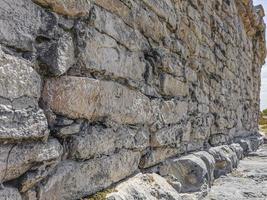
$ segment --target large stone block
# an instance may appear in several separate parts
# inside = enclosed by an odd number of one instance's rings
[[[225,175],[233,170],[233,168],[237,167],[238,163],[238,159],[236,153],[232,150],[228,147],[230,146],[223,145],[223,146],[214,147],[210,148],[208,152],[214,157],[215,161],[215,166],[214,177],[217,178],[221,176],[221,175]]]
[[[34,139],[46,139],[48,136],[47,120],[42,110],[38,106],[38,101],[41,91],[41,79],[37,72],[32,68],[30,62],[4,53],[0,51],[0,124],[0,140],[11,142],[15,140]]]
[[[171,0],[167,0],[163,1],[159,0],[142,0],[145,4],[155,12],[159,17],[163,18],[171,25],[172,29],[175,29],[176,27],[177,19],[176,12],[174,8],[173,3]]]
[[[132,5],[131,1],[128,1],[128,5],[126,1],[114,0],[107,1],[105,0],[95,0],[95,2],[94,3],[99,6],[117,15],[127,24],[132,24],[131,14],[132,12]]]
[[[177,123],[186,116],[188,108],[188,103],[185,101],[171,100],[167,101],[151,100],[140,92],[128,88],[119,84],[109,81],[101,81],[89,78],[66,76],[55,79],[49,79],[46,81],[43,93],[43,98],[46,103],[55,113],[64,115],[70,118],[78,119],[83,118],[93,121],[100,121],[106,119],[122,124],[145,124],[150,125],[157,121],[163,124],[173,124]]]
[[[257,134],[255,136],[251,135],[246,137],[241,138],[243,137],[240,134],[239,137],[234,138],[234,142],[238,143],[241,147],[243,150],[244,155],[247,155],[252,152],[257,150],[259,146],[263,143],[263,137]],[[250,132],[249,134],[251,134]]]
[[[146,64],[144,60],[144,54],[137,52],[132,52],[128,50],[124,47],[118,44],[118,42],[111,37],[105,34],[99,32],[92,28],[87,28],[84,38],[85,42],[85,48],[80,50],[80,58],[86,69],[93,72],[96,72],[118,78],[130,79],[141,82],[144,81],[144,76],[146,68]],[[135,42],[138,39],[134,39]]]
[[[211,186],[214,180],[214,176],[215,164],[215,160],[213,156],[207,152],[205,151],[200,151],[192,154],[202,159],[206,165],[208,172],[208,180],[207,178],[209,185],[210,186]]]
[[[42,164],[37,166],[33,166],[33,167],[21,176],[19,177],[19,181],[18,186],[20,193],[24,195],[22,196],[34,195],[35,191],[35,186],[48,176],[53,171],[55,167],[60,161],[59,159],[54,162],[53,160],[46,161]],[[33,199],[29,197],[28,199],[30,200],[32,200]],[[23,199],[27,199],[27,198],[23,197]]]
[[[144,8],[139,4],[137,2],[137,5],[135,5],[135,9],[133,15],[134,15],[133,20],[134,18],[134,24],[145,36],[154,40],[158,42],[160,42],[169,36],[166,23],[163,23],[157,15],[153,12],[148,9]]]
[[[71,34],[67,33],[63,33],[59,38],[58,40],[53,40],[49,42],[45,42],[38,47],[38,59],[41,65],[44,65],[52,75],[57,76],[61,75],[67,72],[68,69],[73,65],[75,61],[74,54],[74,47],[73,40]]]
[[[0,3],[1,7],[0,30],[0,42],[5,45],[24,50],[32,50],[34,40],[41,23],[40,11],[36,5],[29,0],[8,0],[10,1],[1,0]]]
[[[104,0],[96,0],[95,3],[105,9],[119,16],[121,18],[118,20],[121,25],[121,19],[128,25],[133,28],[137,29],[145,36],[159,42],[160,41],[164,38],[168,36],[167,31],[166,24],[161,22],[160,18],[152,11],[148,9],[145,8],[141,3],[141,2],[130,1],[126,1],[114,0],[108,2]],[[107,20],[106,19],[106,24],[110,20],[115,17],[113,17]],[[126,27],[126,31],[130,29]],[[137,43],[140,44],[140,42]]]
[[[59,14],[66,15],[72,17],[76,17],[88,15],[91,7],[91,3],[90,0],[63,0],[65,1],[59,0],[33,0],[33,1],[42,6],[48,7],[52,9],[52,11],[53,11]]]
[[[0,69],[0,96],[12,100],[17,99],[24,96],[37,99],[40,97],[41,85],[41,79],[37,72],[33,69],[31,63],[23,59],[18,58],[4,53],[4,52],[0,51],[0,64],[1,62]]]
[[[12,143],[23,140],[46,140],[49,133],[47,125],[47,120],[45,116],[43,111],[38,107],[37,103],[28,98],[21,98],[17,100],[12,102],[7,100],[0,97],[0,141],[5,142]]]
[[[92,25],[98,30],[112,37],[113,38],[128,49],[132,51],[138,51],[146,49],[150,48],[149,47],[148,41],[146,39],[139,31],[139,30],[133,28],[124,23],[122,19],[115,15],[97,6],[93,7],[91,17],[90,24]]]
[[[0,177],[2,177],[1,181],[8,181],[17,178],[23,174],[37,164],[41,164],[50,161],[55,161],[59,160],[63,152],[63,149],[59,142],[55,139],[51,139],[44,143],[35,143],[9,144],[2,144],[0,147]]]
[[[141,124],[146,123],[150,124],[152,120],[152,110],[149,98],[136,91],[127,88],[119,84],[109,81],[101,81],[93,79],[69,76],[66,76],[55,79],[48,79],[45,84],[43,95],[44,100],[55,113],[64,115],[73,118],[84,118],[93,121],[98,121],[106,118],[121,124]]]
[[[126,127],[112,128],[104,128],[100,126],[88,126],[77,135],[72,135],[68,140],[69,148],[71,157],[78,159],[88,159],[92,157],[97,157],[103,155],[109,155],[114,153],[118,149],[134,149],[140,151],[144,150],[149,144],[149,131],[142,129],[134,129]]]
[[[56,124],[57,125],[54,129],[55,135],[61,138],[65,138],[74,134],[78,134],[81,130],[81,128],[83,124],[81,121],[75,122],[71,122],[73,120],[69,120],[70,121],[70,124],[61,125],[61,126],[57,124],[57,121]],[[68,122],[68,120],[66,120],[67,124]]]
[[[207,184],[208,175],[208,171],[206,166],[202,159],[196,156],[192,155],[187,155],[189,156],[184,156],[180,158],[178,158],[170,159],[164,162],[160,167],[159,171],[160,175],[168,177],[169,176],[174,176],[181,184],[182,185],[181,192],[194,192],[199,191],[204,184]]]
[[[107,195],[106,199],[109,200],[129,200],[142,199],[157,200],[159,199],[164,200],[168,200],[172,199],[179,200],[181,199],[178,192],[167,182],[167,180],[160,176],[154,173],[152,174],[138,174],[124,182],[121,183],[114,188],[115,191]]]
[[[82,162],[76,162],[67,160],[60,163],[53,175],[49,177],[47,181],[43,182],[39,189],[40,200],[55,200],[62,199],[67,200],[78,199],[95,193],[108,187],[112,184],[117,182],[129,176],[135,172],[138,168],[139,158],[140,160],[140,155],[138,152],[124,151],[120,151],[119,153],[109,156],[104,156],[100,158],[95,159]]]

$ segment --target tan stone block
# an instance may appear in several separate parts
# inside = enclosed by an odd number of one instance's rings
[[[98,121],[106,118],[121,124],[140,124],[146,123],[150,124],[152,120],[152,110],[149,98],[145,96],[141,93],[127,88],[119,84],[109,81],[101,81],[89,78],[76,77],[72,76],[66,76],[55,79],[48,79],[45,85],[43,96],[44,100],[47,104],[55,113],[64,115],[70,118],[78,119],[83,118],[93,121]]]
[[[71,17],[85,16],[85,15],[89,14],[89,13],[91,6],[91,2],[88,0],[63,0],[65,1],[59,0],[32,0],[35,2],[43,6],[51,8],[54,12],[59,13],[57,14],[67,15]]]
[[[188,95],[189,93],[189,88],[187,83],[183,82],[172,76],[167,74],[164,74],[162,78],[162,84],[161,82],[162,91],[165,95],[172,96],[183,96],[183,97]]]
[[[39,185],[38,189],[39,193],[39,200],[51,200],[66,199],[64,200],[79,199],[91,195],[110,186],[115,183],[132,175],[138,168],[140,157],[140,152],[125,151],[123,150],[116,154],[109,156],[104,156],[100,158],[91,159],[83,162],[77,162],[69,160],[64,161],[59,164],[52,176],[49,177],[47,181]]]

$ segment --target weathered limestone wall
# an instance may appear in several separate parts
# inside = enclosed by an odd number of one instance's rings
[[[258,131],[260,73],[265,57],[265,25],[263,21],[264,12],[261,6],[253,7],[252,0],[65,0],[0,0],[0,180],[5,189],[0,190],[0,199],[48,200],[65,199],[78,199],[95,193],[141,171],[155,170],[164,177],[175,176],[182,185],[182,192],[194,191],[200,187],[208,172],[209,182],[214,178],[213,171],[216,166],[215,177],[235,167],[234,161],[241,151],[247,151],[259,144],[248,146],[245,138],[252,138]],[[203,166],[211,164],[207,170],[197,172],[197,185],[188,184],[176,170],[180,162],[182,166]],[[161,189],[175,199],[179,199],[172,189],[176,187],[172,181],[172,185]],[[143,179],[149,179],[151,175],[138,175],[133,181],[145,187],[147,183],[139,183],[139,176]],[[230,167],[220,171],[221,157],[227,157],[225,166]],[[153,179],[166,186],[162,177],[154,173]],[[229,145],[237,141],[242,147],[233,145],[233,151],[227,146],[214,147],[221,145]],[[168,158],[178,157],[193,152],[187,157],[170,161]],[[221,148],[226,153],[216,157]]]

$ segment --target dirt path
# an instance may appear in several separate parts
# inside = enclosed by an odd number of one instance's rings
[[[244,160],[240,161],[239,167],[232,173],[228,175],[215,180],[214,184],[205,200],[267,200],[267,144],[265,144],[256,152],[251,154],[247,157]]]

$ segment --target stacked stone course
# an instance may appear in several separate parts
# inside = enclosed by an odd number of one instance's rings
[[[111,187],[116,189],[106,196],[108,200],[134,199],[134,195],[149,199],[184,199],[180,193],[199,192],[204,195],[205,187],[212,186],[213,179],[232,171],[246,154],[257,149],[262,140],[258,133],[260,75],[266,54],[265,45],[265,25],[263,21],[264,12],[261,6],[253,7],[252,0],[66,0],[0,0],[0,182],[4,185],[0,192],[0,200],[5,199],[41,200],[78,199],[89,196]]]

